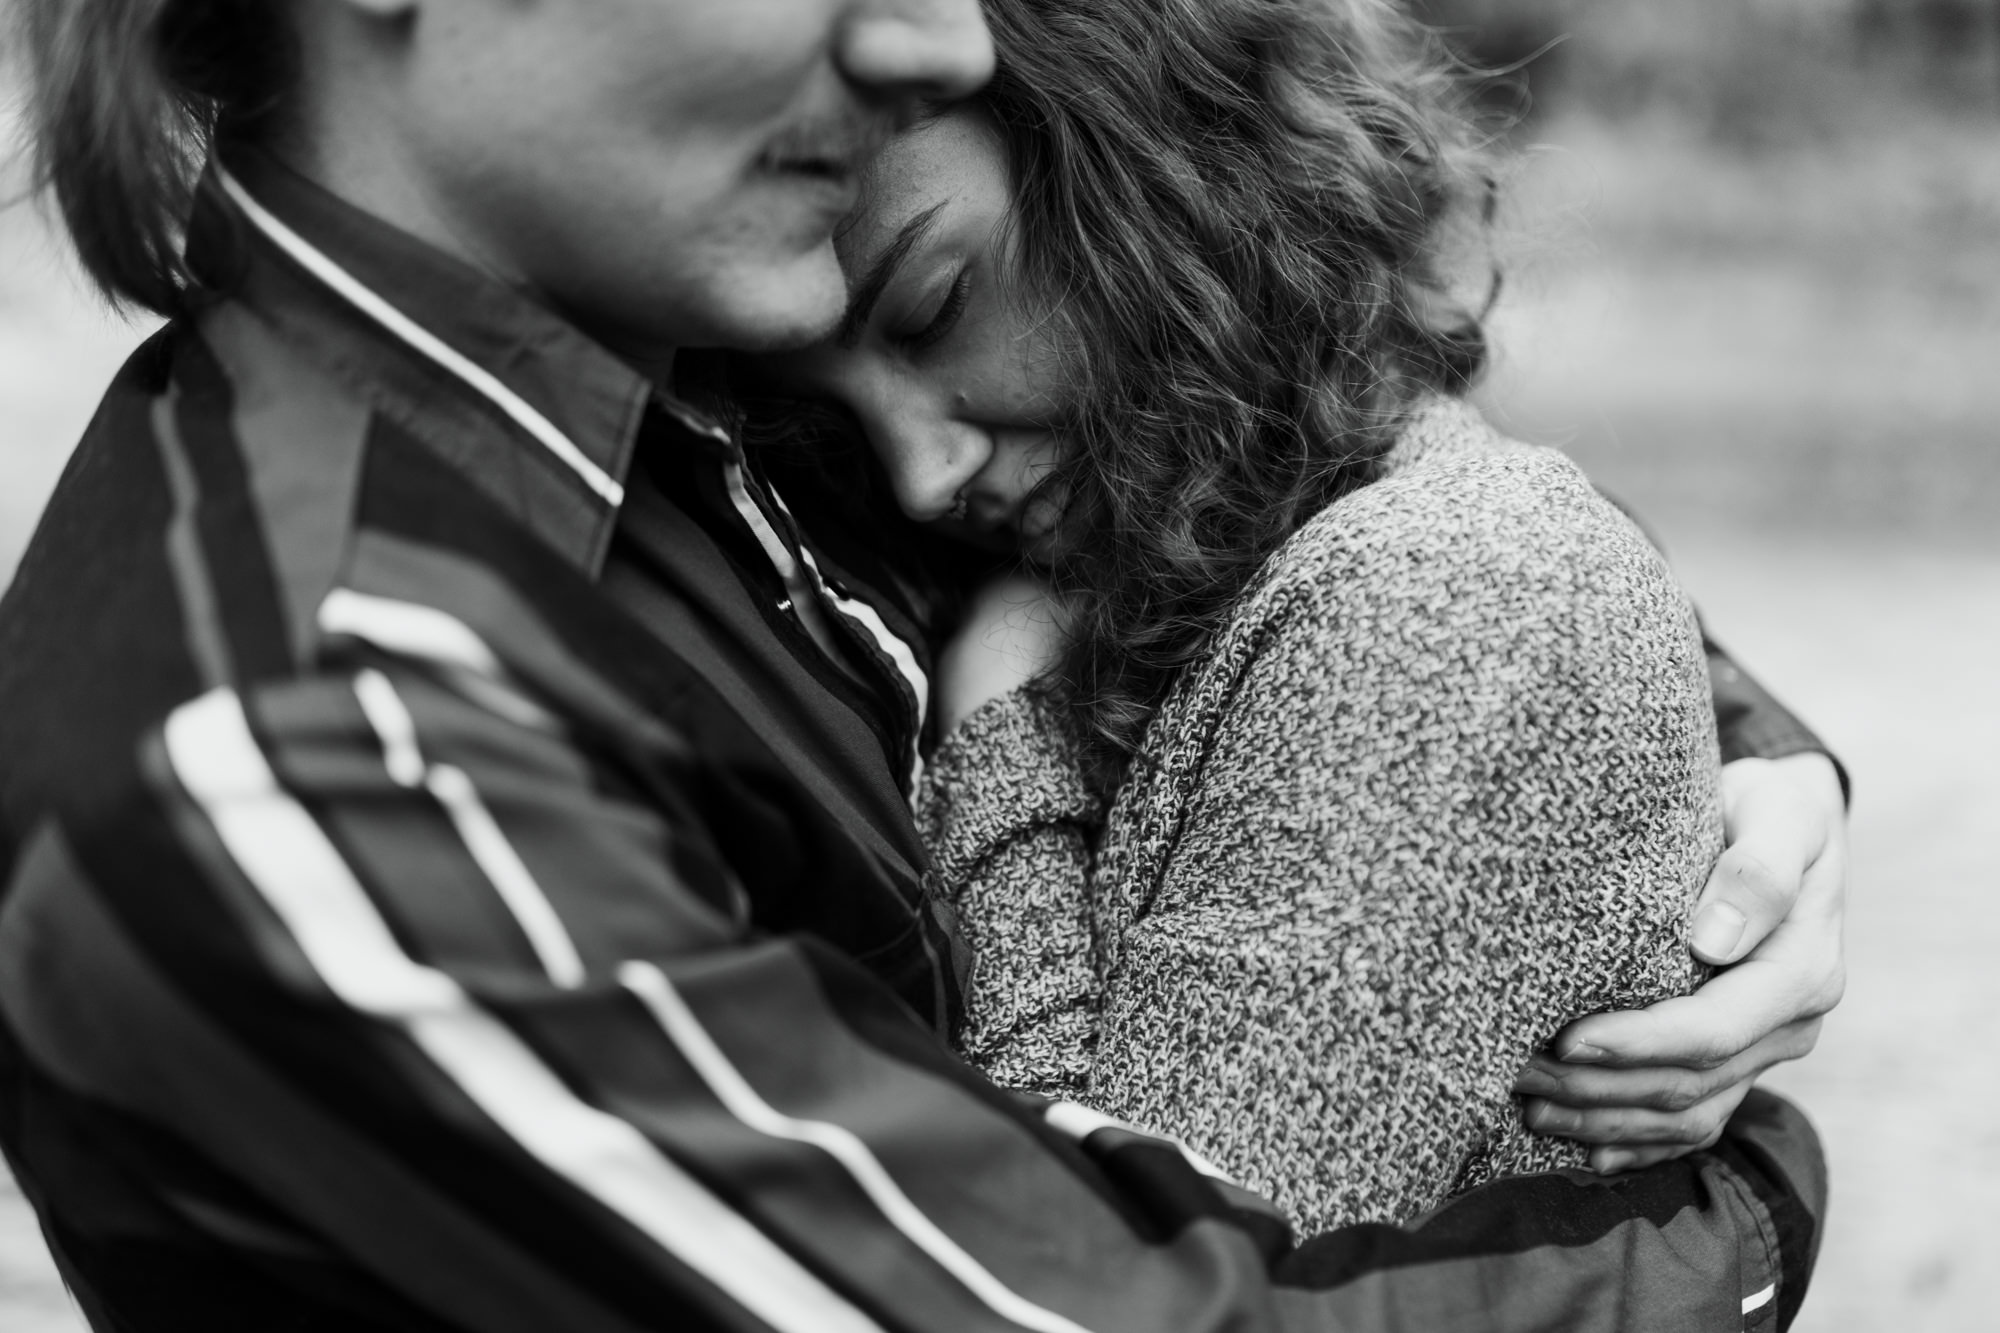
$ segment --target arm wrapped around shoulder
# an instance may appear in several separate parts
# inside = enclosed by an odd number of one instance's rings
[[[1178,1135],[1291,1208],[1308,1227],[1411,1215],[1496,1174],[1582,1163],[1581,1149],[1528,1135],[1508,1088],[1519,1065],[1569,1019],[1686,992],[1699,978],[1684,943],[1685,917],[1721,844],[1717,748],[1703,650],[1691,607],[1646,539],[1554,452],[1515,448],[1434,452],[1329,508],[1282,551],[1206,665],[1160,716],[1153,737],[1162,764],[1124,795],[1104,855],[1130,886],[1124,919],[1105,928],[1109,966],[1090,1099],[1103,1108]]]

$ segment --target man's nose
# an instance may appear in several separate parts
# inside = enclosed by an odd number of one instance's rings
[[[836,58],[845,76],[857,84],[898,97],[951,101],[971,94],[991,78],[996,58],[977,0],[858,0],[851,15],[837,32]]]

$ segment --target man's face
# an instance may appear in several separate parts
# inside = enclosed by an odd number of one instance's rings
[[[548,301],[615,347],[641,357],[674,347],[770,348],[799,345],[829,330],[842,311],[847,289],[830,238],[856,200],[859,172],[917,99],[963,97],[990,76],[993,53],[975,0],[416,0],[400,67],[405,137],[438,219],[464,251]]]

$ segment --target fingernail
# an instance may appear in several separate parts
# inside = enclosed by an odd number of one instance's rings
[[[1522,1095],[1545,1095],[1558,1091],[1561,1081],[1531,1065],[1522,1071],[1517,1077],[1514,1087],[1515,1092]]]
[[[1593,1064],[1606,1062],[1609,1053],[1587,1042],[1578,1041],[1571,1044],[1559,1051],[1560,1058],[1567,1063],[1580,1064]]]
[[[1594,1170],[1601,1174],[1612,1174],[1623,1170],[1630,1166],[1635,1159],[1631,1153],[1617,1149],[1606,1149],[1594,1154],[1592,1164]]]
[[[1558,1134],[1572,1131],[1581,1126],[1581,1117],[1579,1113],[1564,1107],[1544,1101],[1538,1101],[1531,1104],[1529,1114],[1531,1126],[1538,1131]]]
[[[1729,960],[1747,925],[1747,919],[1743,913],[1729,903],[1711,903],[1699,913],[1694,923],[1692,934],[1692,945],[1695,951],[1711,959],[1723,961]]]

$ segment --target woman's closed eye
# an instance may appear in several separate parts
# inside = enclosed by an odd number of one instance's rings
[[[961,319],[969,299],[971,287],[971,270],[969,266],[961,269],[953,280],[933,302],[927,301],[924,308],[913,314],[909,323],[915,326],[913,330],[893,335],[895,341],[910,351],[922,351],[940,342],[951,333]]]

